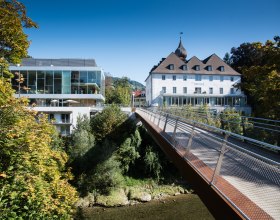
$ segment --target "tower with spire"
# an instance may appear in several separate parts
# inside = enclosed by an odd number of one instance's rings
[[[179,44],[175,51],[170,53],[166,58],[162,58],[159,63],[152,68],[146,80],[146,101],[148,106],[180,106],[191,105],[195,107],[199,105],[208,105],[211,109],[215,109],[217,111],[223,111],[225,108],[232,107],[239,111],[243,111],[246,113],[250,113],[251,111],[250,107],[246,105],[246,97],[241,91],[236,89],[235,85],[241,81],[241,75],[233,69],[219,57],[215,53],[205,59],[201,60],[194,56],[190,58],[187,58],[187,52],[183,45],[181,35],[184,33],[180,32]]]
[[[180,41],[178,47],[175,51],[175,53],[180,59],[185,60],[186,60],[187,54],[187,52],[182,43],[181,36],[180,37]]]

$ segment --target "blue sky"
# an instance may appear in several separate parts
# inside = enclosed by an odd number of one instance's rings
[[[27,7],[28,15],[39,24],[39,29],[25,30],[32,42],[28,54],[35,58],[94,58],[99,66],[103,68],[105,72],[109,72],[114,76],[125,76],[143,83],[152,67],[158,63],[162,57],[166,57],[177,48],[179,40],[179,33],[183,32],[182,41],[188,53],[188,58],[195,55],[201,60],[214,53],[223,58],[225,53],[244,42],[265,41],[272,38],[276,35],[280,35],[280,0],[274,0],[206,0],[87,0],[21,0]]]

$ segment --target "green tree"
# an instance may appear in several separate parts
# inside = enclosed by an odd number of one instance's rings
[[[117,151],[117,158],[119,162],[120,160],[121,166],[121,167],[124,173],[128,173],[128,172],[130,168],[140,156],[139,152],[139,147],[141,144],[141,137],[139,131],[136,129],[134,134],[131,135],[131,137],[126,138]]]
[[[129,81],[130,80],[126,77],[122,77],[124,78],[118,79],[116,80],[113,87],[108,87],[106,90],[106,103],[111,104],[118,104],[127,106],[130,104],[131,98],[131,87]]]
[[[254,115],[258,117],[264,117],[279,120],[280,116],[279,110],[280,106],[280,98],[279,94],[280,90],[280,37],[276,36],[273,41],[269,40],[264,43],[257,42],[241,44],[238,48],[231,48],[231,55],[229,61],[231,66],[242,74],[242,82],[238,86],[247,94],[249,103],[253,108]]]
[[[149,146],[148,146],[146,150],[146,152],[144,158],[145,165],[146,171],[147,171],[157,178],[157,180],[159,180],[161,171],[162,170],[162,166],[160,162],[159,155],[154,151],[153,147]]]
[[[29,42],[26,35],[23,31],[23,27],[28,28],[37,27],[37,24],[32,21],[26,14],[26,9],[24,5],[18,1],[14,0],[1,0],[0,3],[0,57],[4,57],[8,62],[16,63],[20,63],[22,57],[27,57],[27,50],[29,46]]]
[[[121,110],[118,106],[112,105],[112,106],[105,108],[102,112],[97,114],[96,116],[91,119],[91,128],[95,137],[97,141],[101,141],[108,135],[113,134],[117,127],[118,127],[123,123],[124,123],[127,118],[127,116]]]
[[[224,57],[223,59],[226,63],[230,65],[230,54],[227,52]]]
[[[92,133],[90,125],[90,119],[85,115],[81,116],[80,114],[77,119],[77,126],[74,130],[71,136],[71,145],[69,150],[68,151],[72,159],[80,158],[84,156],[94,145],[95,141],[94,135]]]

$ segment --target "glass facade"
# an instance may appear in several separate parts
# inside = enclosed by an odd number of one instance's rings
[[[67,71],[59,70],[51,71],[37,70],[28,71],[12,71],[13,75],[17,72],[21,74],[24,79],[24,83],[21,84],[21,88],[25,86],[29,89],[27,90],[20,89],[21,94],[76,94],[101,94],[105,97],[105,78],[101,71]],[[19,93],[19,86],[16,80],[18,76],[15,76],[12,81],[13,88]]]
[[[206,105],[214,106],[218,106],[243,107],[247,106],[247,101],[246,97],[200,97],[188,96],[190,97],[184,96],[173,97],[171,96],[164,96],[163,98],[163,102],[167,104],[168,106],[173,105],[180,105],[178,106],[185,105],[190,105],[194,106],[208,104]]]

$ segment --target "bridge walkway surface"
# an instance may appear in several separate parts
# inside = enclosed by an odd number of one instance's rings
[[[143,109],[137,109],[136,114],[145,125],[149,127],[149,131],[153,133],[157,136],[157,141],[161,146],[165,141],[186,163],[178,163],[180,170],[190,167],[194,170],[203,181],[208,184],[209,188],[217,194],[240,218],[247,219],[280,219],[280,164],[279,147],[271,145],[250,139],[243,138],[238,135],[204,124],[170,115],[163,112],[156,112]],[[275,150],[271,152],[259,147],[254,143]],[[167,146],[164,150],[166,154],[173,154]],[[176,164],[176,160],[181,160],[174,157],[170,159]],[[229,216],[223,216],[228,219]],[[199,192],[200,189],[195,189]],[[215,195],[213,193],[208,195]]]

